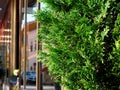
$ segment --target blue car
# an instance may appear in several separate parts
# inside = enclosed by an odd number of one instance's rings
[[[31,82],[36,82],[36,73],[37,72],[31,71],[30,76],[28,80]]]
[[[31,73],[31,71],[26,71],[26,83],[28,83]],[[24,71],[22,71],[21,74],[21,84],[23,84],[24,76]]]

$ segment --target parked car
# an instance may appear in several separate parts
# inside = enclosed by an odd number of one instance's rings
[[[26,83],[28,83],[30,75],[31,75],[31,71],[26,71]],[[23,84],[24,76],[24,71],[22,71],[21,74],[21,84]]]
[[[34,83],[36,82],[36,72],[35,71],[31,71],[30,76],[28,80],[29,82]]]

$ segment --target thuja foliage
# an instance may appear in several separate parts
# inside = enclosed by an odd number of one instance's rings
[[[40,11],[38,11],[37,16],[38,21],[41,23],[38,37],[40,41],[42,41],[44,49],[44,50],[40,52],[39,56],[40,56],[42,62],[45,63],[54,79],[59,82],[69,90],[120,90],[120,1],[118,0],[41,0],[41,2],[45,3],[46,7]]]

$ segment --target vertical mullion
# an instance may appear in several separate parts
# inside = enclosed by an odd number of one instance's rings
[[[24,26],[25,24],[24,29],[24,90],[26,90],[26,69],[27,55],[27,9],[28,1],[26,0],[24,0],[24,24],[25,22]]]

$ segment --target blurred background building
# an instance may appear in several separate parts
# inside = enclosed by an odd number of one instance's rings
[[[24,68],[24,48],[25,50],[24,41],[24,36],[25,38],[24,31],[24,26],[25,28],[24,19],[24,0],[0,0],[0,63],[1,61],[0,66],[6,69],[7,71],[7,75],[8,77],[13,74],[12,73],[14,69],[21,69],[21,72]],[[27,23],[27,53],[26,68],[27,70],[36,71],[36,48],[37,40],[36,42],[37,32],[37,22],[35,22],[35,18],[33,17],[32,19],[32,13],[36,5],[37,0],[28,0],[27,15],[28,16]],[[53,81],[51,81],[51,76],[50,78],[49,74],[47,70],[43,75],[43,83],[53,83]]]

